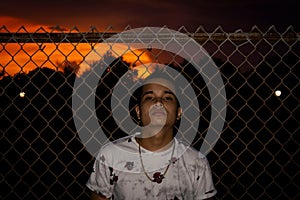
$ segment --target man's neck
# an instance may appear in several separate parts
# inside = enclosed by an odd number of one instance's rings
[[[139,145],[145,149],[149,150],[150,151],[162,151],[169,148],[171,146],[173,138],[173,130],[161,130],[156,134],[150,137],[142,137],[146,135],[142,131],[141,137],[136,137],[136,140]]]

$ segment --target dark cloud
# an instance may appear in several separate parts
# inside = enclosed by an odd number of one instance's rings
[[[102,29],[111,25],[117,29],[122,29],[129,25],[133,27],[148,26],[161,26],[166,25],[171,28],[177,28],[184,26],[192,30],[201,25],[211,30],[220,24],[227,31],[233,31],[237,29],[245,29],[246,32],[254,25],[264,28],[274,25],[280,29],[286,28],[291,24],[298,30],[300,25],[297,21],[300,17],[295,1],[291,0],[281,1],[257,1],[259,0],[245,1],[232,0],[224,1],[200,0],[196,1],[192,0],[175,0],[169,1],[151,0],[87,0],[83,1],[65,0],[55,1],[25,0],[14,0],[14,7],[9,0],[0,3],[1,15],[21,18],[36,24],[59,25],[70,28],[76,25],[80,28],[85,29],[93,25]]]

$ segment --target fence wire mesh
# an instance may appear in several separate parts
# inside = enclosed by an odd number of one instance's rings
[[[118,32],[111,31],[101,32],[94,28],[89,32],[81,32],[75,28],[67,32],[57,28],[49,32],[42,28],[31,34],[23,27],[13,33],[4,27],[0,27],[1,111],[1,199],[89,199],[89,193],[85,184],[92,170],[94,159],[82,143],[74,124],[72,106],[72,93],[75,79],[84,72],[83,61],[96,46]],[[300,199],[299,119],[295,117],[299,111],[299,101],[300,35],[290,27],[280,34],[273,26],[263,33],[257,26],[249,32],[238,31],[233,33],[225,33],[220,26],[213,32],[208,33],[202,27],[191,33],[183,27],[178,30],[196,40],[211,56],[219,69],[225,85],[227,100],[227,110],[225,124],[220,137],[213,149],[207,156],[212,169],[214,182],[218,191],[216,199]],[[187,61],[174,54],[153,49],[145,49],[121,56],[117,51],[99,55],[104,59],[114,59],[112,63],[105,71],[96,92],[97,115],[102,129],[111,141],[125,135],[115,123],[112,115],[111,96],[115,83],[128,71],[132,71],[131,81],[141,72],[133,69],[139,65],[154,59],[177,69],[190,81],[197,95],[201,112],[201,125],[198,131],[198,136],[192,143],[197,150],[201,145],[210,121],[210,99],[205,84],[199,75]]]

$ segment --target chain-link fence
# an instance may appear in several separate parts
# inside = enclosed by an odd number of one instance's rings
[[[100,43],[118,33],[113,31],[100,32],[93,28],[88,32],[81,32],[75,28],[68,32],[57,29],[46,31],[42,28],[33,33],[28,33],[24,27],[15,32],[11,32],[4,27],[0,27],[1,111],[1,199],[89,199],[89,190],[84,186],[91,172],[94,159],[86,149],[78,135],[73,119],[72,102],[72,94],[75,79],[91,69],[84,68],[83,61]],[[216,199],[300,199],[299,119],[295,117],[299,109],[299,101],[300,35],[290,27],[284,32],[279,33],[273,26],[263,33],[257,26],[249,32],[238,31],[233,33],[225,33],[220,26],[214,32],[208,33],[201,27],[192,33],[183,28],[177,30],[196,40],[209,54],[213,59],[221,74],[225,86],[227,101],[227,108],[225,124],[219,139],[212,150],[207,156],[213,172],[213,178],[218,191]],[[102,129],[108,138],[113,140],[125,135],[116,124],[112,115],[111,96],[114,86],[125,73],[131,76],[127,80],[135,81],[146,71],[138,67],[146,63],[155,61],[169,65],[183,74],[190,82],[197,95],[201,112],[201,125],[197,131],[198,135],[193,141],[193,146],[199,150],[209,126],[211,112],[210,97],[205,83],[199,74],[188,61],[173,53],[165,52],[150,47],[122,54],[117,51],[108,51],[109,53],[97,54],[103,59],[112,59],[113,61],[100,78],[96,93],[97,116]]]

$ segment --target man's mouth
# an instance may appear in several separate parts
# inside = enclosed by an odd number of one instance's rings
[[[151,111],[151,115],[158,116],[165,116],[166,114],[167,113],[163,110],[159,109],[160,110],[154,110],[152,113]]]

